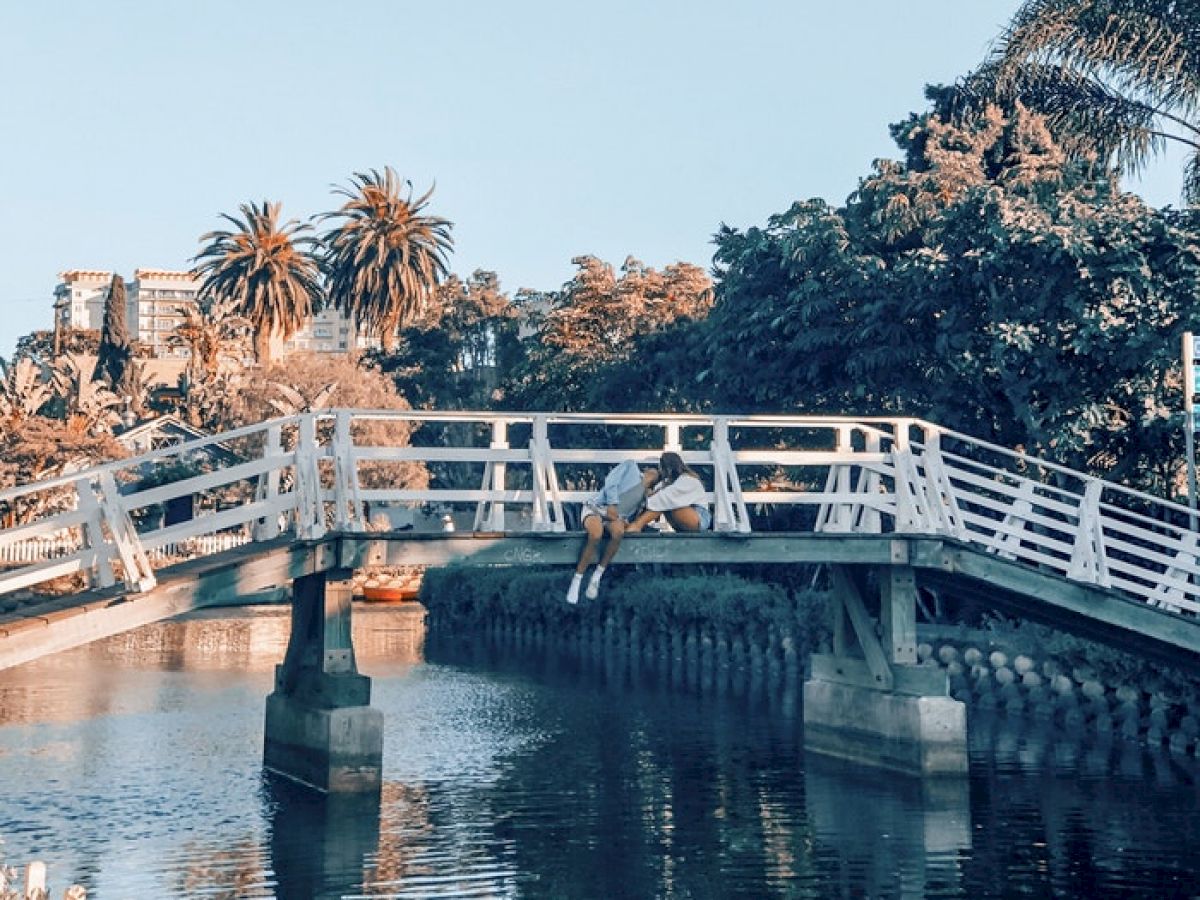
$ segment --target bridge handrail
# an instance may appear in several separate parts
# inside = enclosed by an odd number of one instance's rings
[[[0,571],[0,593],[69,571],[90,572],[102,582],[120,576],[141,589],[153,582],[152,568],[164,559],[158,547],[222,547],[250,536],[268,540],[289,527],[301,536],[318,536],[327,528],[365,530],[364,502],[460,502],[476,506],[475,530],[503,530],[507,503],[529,509],[528,529],[565,530],[563,506],[592,493],[577,484],[559,484],[559,472],[631,458],[650,463],[665,449],[679,449],[690,463],[712,469],[710,500],[719,530],[750,531],[753,504],[816,505],[815,530],[948,534],[1004,556],[1104,586],[1111,585],[1164,609],[1200,611],[1200,567],[1195,513],[1185,506],[915,418],[674,413],[594,413],[329,409],[272,419],[0,491],[0,503],[12,503],[42,492],[58,497],[59,508],[31,523],[0,530],[0,557],[26,560],[25,543],[53,546],[60,559]],[[471,487],[367,487],[362,466],[408,462],[484,466]],[[116,480],[217,445],[244,448],[244,458],[161,485],[119,488]],[[625,449],[552,443],[549,430],[586,426],[661,429],[663,441]],[[162,503],[197,494],[241,498],[192,521],[137,530],[130,516]],[[491,436],[474,429],[457,444],[419,444],[420,424],[477,424]],[[356,427],[382,421],[417,426],[402,445],[386,434],[361,435]],[[753,483],[751,472],[774,469],[792,472],[781,490]],[[509,431],[516,425],[530,428],[528,446],[509,446]],[[509,485],[507,467],[529,472],[532,484]],[[755,444],[754,431],[770,432],[771,440]],[[224,537],[204,543],[192,539],[217,533]]]
[[[1195,517],[1197,513],[1186,505],[1073,469],[1054,462],[995,444],[921,420],[912,420],[916,423],[932,432],[936,431],[943,437],[948,437],[1033,466],[1083,481],[1097,481],[1103,484],[1104,489],[1187,516]]]

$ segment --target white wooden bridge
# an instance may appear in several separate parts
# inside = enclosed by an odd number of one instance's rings
[[[979,595],[988,603],[1200,668],[1200,534],[1187,508],[910,418],[875,418],[330,410],[278,419],[0,492],[0,661],[1,668],[188,610],[283,586],[299,576],[375,564],[464,562],[483,565],[574,563],[582,537],[569,528],[571,505],[589,497],[610,466],[629,457],[652,465],[664,449],[678,450],[711,486],[714,532],[700,535],[630,534],[616,562],[818,562],[847,566],[898,565],[910,568],[920,586]],[[379,530],[382,511],[423,505],[458,517],[455,533]],[[876,682],[889,683],[887,661],[907,662],[911,628],[888,649],[863,648]],[[197,451],[216,441],[237,451],[242,461],[202,472]],[[765,531],[759,526],[765,509],[792,510],[790,531]],[[843,611],[867,643],[871,641],[860,604],[850,596]],[[191,497],[192,517],[168,524],[161,510]],[[75,589],[62,594],[63,579],[76,579]]]

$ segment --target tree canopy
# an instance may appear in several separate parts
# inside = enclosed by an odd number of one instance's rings
[[[1072,156],[1136,171],[1154,154],[1170,143],[1187,150],[1183,193],[1189,202],[1200,201],[1200,119],[1195,115],[1200,101],[1200,5],[1174,0],[1024,0],[987,61],[952,90],[940,93],[941,111],[975,114],[993,101],[1010,107],[1016,101],[1043,114],[1056,140]]]
[[[841,209],[819,201],[798,202],[760,229],[722,229],[717,238],[717,302],[710,318],[712,367],[706,377],[722,408],[909,414],[1121,479],[1149,479],[1165,489],[1179,460],[1179,333],[1200,322],[1200,304],[1193,290],[1200,273],[1200,219],[1190,213],[1156,211],[1061,152],[1041,118],[1019,107],[1008,117],[994,106],[974,125],[949,124],[931,116],[914,117],[895,130],[907,161],[881,162]]]
[[[101,336],[95,368],[92,374],[92,379],[102,381],[118,396],[130,396],[134,391],[134,375],[131,363],[131,343],[127,325],[127,295],[123,277],[114,273],[106,299]]]
[[[517,343],[517,311],[510,297],[501,290],[499,279],[493,271],[477,270],[465,282],[453,274],[438,288],[426,310],[414,324],[401,332],[400,340],[392,353],[378,355],[384,371],[391,373],[400,392],[416,406],[446,409],[485,409],[501,399],[501,379],[515,365],[519,355]]]
[[[644,377],[653,366],[643,341],[670,331],[675,333],[681,323],[706,317],[713,300],[712,283],[699,267],[681,261],[658,271],[629,256],[618,273],[607,263],[587,254],[572,260],[578,271],[559,291],[545,293],[525,292],[518,297],[531,331],[524,340],[527,355],[513,379],[508,402],[525,407],[555,409],[628,410],[659,399],[658,387]],[[689,378],[700,368],[696,360],[679,360]],[[678,342],[661,341],[652,345],[669,355]]]

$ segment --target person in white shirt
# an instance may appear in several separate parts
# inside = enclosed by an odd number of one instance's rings
[[[664,515],[675,531],[695,531],[708,530],[712,523],[711,513],[705,502],[705,489],[697,474],[689,468],[678,453],[669,451],[662,454],[659,465],[659,481],[646,498],[646,508],[626,527],[625,532],[637,532]]]
[[[616,467],[607,475],[601,492],[583,504],[581,520],[588,537],[578,561],[566,598],[567,603],[574,605],[579,602],[579,592],[585,572],[596,556],[597,549],[604,535],[608,534],[608,544],[590,580],[585,593],[586,599],[596,599],[604,572],[618,550],[628,523],[641,511],[647,489],[654,485],[659,476],[658,470],[651,468],[643,472],[636,462],[627,460]]]

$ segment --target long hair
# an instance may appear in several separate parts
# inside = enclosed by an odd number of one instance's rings
[[[698,474],[687,465],[678,453],[671,451],[667,451],[660,456],[659,469],[662,474],[662,484],[670,484],[683,474],[687,474],[699,479]]]

